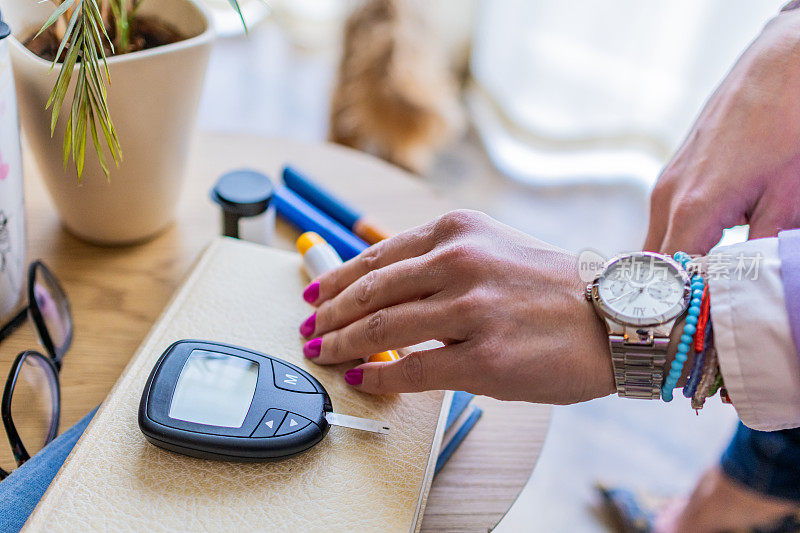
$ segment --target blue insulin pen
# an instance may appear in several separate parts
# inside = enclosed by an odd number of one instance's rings
[[[314,232],[306,232],[299,237],[296,243],[297,249],[303,257],[305,269],[312,279],[316,279],[324,273],[337,267],[344,263],[334,248],[330,245],[318,234]],[[394,349],[369,356],[363,359],[366,362],[388,362],[400,359],[399,355]]]
[[[348,260],[358,255],[369,246],[366,242],[354,235],[348,230],[284,186],[277,186],[272,201],[275,206],[277,214],[281,216],[290,223],[295,226],[302,232],[315,232],[329,244],[333,247],[341,258]]]

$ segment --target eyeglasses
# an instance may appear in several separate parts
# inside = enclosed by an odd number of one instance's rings
[[[0,342],[7,338],[30,317],[40,342],[48,355],[44,355],[34,350],[27,350],[18,354],[13,363],[4,389],[0,412],[17,467],[21,465],[56,437],[60,418],[60,391],[59,374],[62,358],[71,345],[73,334],[73,323],[68,299],[61,285],[49,269],[40,261],[35,261],[29,266],[27,291],[28,305],[0,329]],[[0,467],[0,481],[8,476],[9,472]]]

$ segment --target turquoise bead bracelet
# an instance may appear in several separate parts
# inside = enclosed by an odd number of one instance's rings
[[[670,402],[673,398],[673,391],[680,377],[692,345],[701,308],[702,296],[705,284],[703,277],[696,273],[691,279],[692,296],[681,337],[676,353],[675,360],[671,363],[669,372],[665,378],[661,393],[662,399],[666,402]],[[675,252],[674,259],[685,269],[691,259],[689,255],[683,252]]]

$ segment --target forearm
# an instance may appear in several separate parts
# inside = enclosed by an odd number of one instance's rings
[[[800,93],[800,9],[782,13],[771,20],[744,53],[708,100],[682,145],[662,172],[651,198],[651,216],[645,249],[670,253],[680,250],[693,254],[706,254],[721,238],[723,228],[750,223],[752,237],[774,236],[779,229],[800,226],[800,211],[789,200],[800,194]]]
[[[709,176],[722,172],[745,176],[773,172],[797,153],[797,138],[793,135],[800,126],[800,10],[781,14],[770,21],[755,41],[740,57],[727,76],[708,100],[682,146],[665,169],[665,173],[692,172]],[[776,122],[775,116],[780,116],[785,123]],[[775,127],[791,131],[773,131]]]

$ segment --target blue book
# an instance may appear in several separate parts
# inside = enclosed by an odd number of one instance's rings
[[[462,391],[455,391],[453,396],[445,427],[445,432],[447,432],[466,409],[474,397],[474,395],[470,393]]]
[[[458,391],[454,393],[445,426],[445,433],[443,439],[442,448],[439,455],[435,469],[434,475],[438,474],[459,446],[463,441],[482,415],[482,410],[476,406],[470,404],[475,395],[462,391]]]

